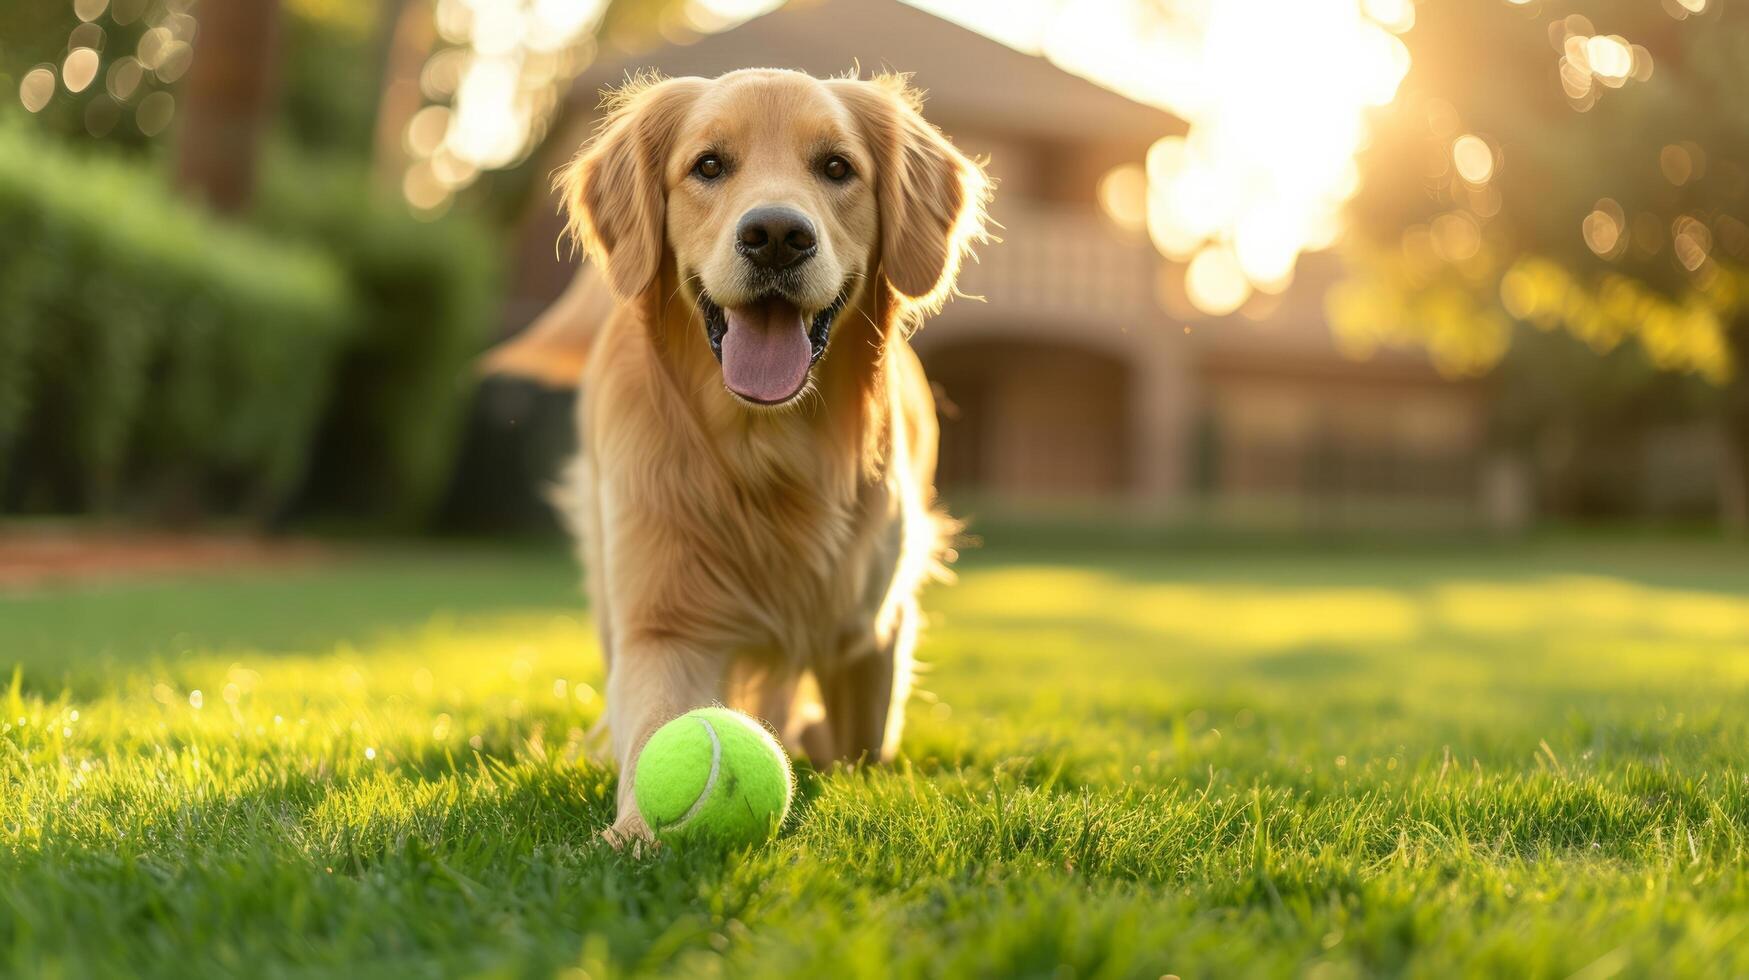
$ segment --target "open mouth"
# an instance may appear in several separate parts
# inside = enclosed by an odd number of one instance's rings
[[[760,405],[779,405],[796,397],[806,384],[809,369],[825,353],[832,325],[845,304],[848,291],[844,290],[828,306],[809,316],[781,294],[770,294],[744,306],[722,308],[701,291],[698,300],[709,342],[722,368],[724,384],[735,395]]]

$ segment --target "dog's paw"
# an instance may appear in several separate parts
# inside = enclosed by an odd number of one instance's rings
[[[634,810],[619,817],[614,824],[602,832],[602,838],[615,849],[636,856],[641,856],[652,852],[658,845],[654,838],[653,833],[642,817]]]

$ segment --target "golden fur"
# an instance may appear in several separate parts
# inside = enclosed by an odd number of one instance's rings
[[[582,448],[563,495],[577,531],[607,666],[608,723],[622,776],[614,840],[648,836],[630,795],[637,751],[656,726],[693,707],[724,700],[761,716],[815,761],[889,758],[900,734],[918,624],[917,591],[938,563],[952,527],[933,507],[937,427],[929,386],[906,338],[911,328],[950,293],[962,255],[982,231],[988,184],[982,171],[925,121],[903,78],[819,80],[796,72],[748,69],[713,79],[640,77],[610,97],[602,128],[560,177],[574,233],[595,268],[549,313],[543,330],[508,344],[497,364],[527,374],[589,335],[578,421]],[[800,209],[819,227],[819,253],[803,267],[802,290],[818,310],[847,282],[850,298],[800,396],[776,408],[747,403],[726,390],[696,306],[700,287],[727,306],[750,289],[732,242],[737,217],[753,207],[776,203]],[[690,173],[706,151],[734,160],[733,179],[705,186]],[[840,185],[820,179],[816,162],[826,150],[848,158],[856,177]],[[603,304],[603,281],[618,304],[602,323],[579,323]]]

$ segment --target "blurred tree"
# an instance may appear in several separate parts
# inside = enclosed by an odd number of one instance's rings
[[[380,10],[391,5],[374,0],[286,0],[281,19],[280,91],[273,135],[299,149],[349,166],[369,159],[376,109],[380,54],[376,33]]]
[[[1743,221],[1749,177],[1749,29],[1745,8],[1718,0],[1599,0],[1578,13],[1547,0],[1428,0],[1407,36],[1414,65],[1362,158],[1363,190],[1353,203],[1352,275],[1327,297],[1331,323],[1345,343],[1362,352],[1382,344],[1424,344],[1447,373],[1482,373],[1500,362],[1516,338],[1562,329],[1598,355],[1627,347],[1637,354],[1596,371],[1574,366],[1571,344],[1518,344],[1519,368],[1504,375],[1523,387],[1508,403],[1561,414],[1547,395],[1554,388],[1597,409],[1596,419],[1640,424],[1705,405],[1730,442],[1723,515],[1739,527],[1749,520],[1749,307],[1745,294],[1749,231]],[[1702,396],[1658,373],[1701,377],[1715,389]],[[1563,384],[1549,385],[1550,371],[1564,374]]]

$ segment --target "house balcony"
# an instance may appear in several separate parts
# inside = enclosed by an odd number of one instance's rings
[[[1165,316],[1155,296],[1161,259],[1144,236],[1122,232],[1092,208],[1047,206],[1028,201],[1000,202],[991,211],[1001,225],[992,231],[999,240],[979,247],[977,261],[965,264],[958,285],[965,295],[984,298],[984,302],[955,302],[940,316],[943,322],[1001,320],[1016,324],[1110,326],[1122,329],[1161,322]]]

